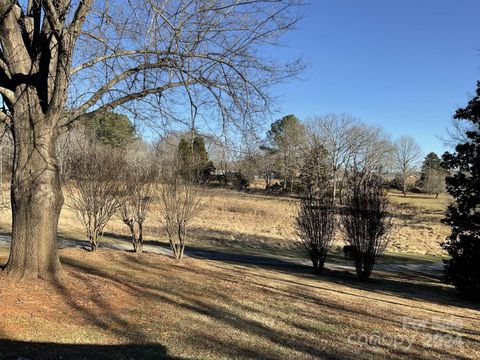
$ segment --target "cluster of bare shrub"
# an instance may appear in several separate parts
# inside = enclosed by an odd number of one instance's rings
[[[322,273],[327,255],[334,241],[336,230],[339,226],[345,242],[346,255],[354,261],[357,275],[362,280],[367,280],[370,276],[374,267],[377,256],[385,250],[388,244],[390,231],[392,227],[392,220],[389,210],[389,205],[381,177],[380,169],[374,166],[367,166],[372,159],[373,154],[364,153],[355,160],[355,165],[344,170],[345,183],[340,204],[335,202],[335,188],[333,184],[335,180],[330,175],[328,157],[328,152],[319,150],[319,146],[317,142],[312,147],[303,168],[303,174],[304,190],[300,199],[299,211],[296,217],[296,224],[297,232],[303,246],[311,260],[316,273]]]
[[[316,192],[312,190],[307,190],[305,195],[301,198],[299,211],[296,220],[297,231],[302,243],[312,262],[315,273],[322,273],[326,257],[334,239],[336,223],[335,208],[331,197],[324,192]]]
[[[76,141],[77,148],[70,151],[64,162],[68,167],[68,176],[65,176],[64,183],[68,201],[67,206],[73,211],[84,230],[92,252],[98,248],[106,225],[112,218],[117,217],[128,227],[134,252],[142,253],[144,248],[144,222],[153,215],[151,221],[160,225],[165,229],[174,257],[179,261],[183,257],[187,236],[187,231],[192,219],[203,209],[204,198],[199,190],[199,182],[192,176],[185,176],[185,166],[180,170],[178,157],[164,157],[138,139],[123,148],[111,146],[92,139],[87,140]],[[70,138],[70,144],[74,143]]]

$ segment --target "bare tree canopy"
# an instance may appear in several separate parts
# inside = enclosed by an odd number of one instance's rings
[[[400,181],[401,189],[405,197],[409,187],[408,177],[414,175],[417,170],[421,160],[422,154],[422,150],[420,146],[411,136],[403,136],[395,142],[394,149],[394,166]]]
[[[7,109],[2,116],[11,117],[15,101],[18,97],[16,75],[36,76],[35,89],[43,112],[62,111],[67,95],[69,111],[63,120],[62,125],[137,100],[146,101],[167,118],[178,118],[178,106],[185,98],[196,115],[202,108],[210,110],[212,104],[217,105],[223,118],[239,119],[268,107],[268,85],[297,73],[301,67],[301,63],[281,64],[258,51],[263,47],[277,43],[281,35],[298,21],[297,7],[299,0],[257,1],[168,0],[96,1],[39,1],[31,0],[23,8],[18,1],[0,0],[0,11],[2,15],[0,65],[2,84],[0,90],[6,102]]]
[[[336,200],[338,191],[344,187],[345,177],[345,172],[355,168],[356,171],[360,170],[364,176],[369,177],[374,173],[383,172],[388,165],[392,151],[392,147],[387,135],[379,128],[366,125],[356,118],[348,114],[328,114],[323,116],[310,119],[307,123],[310,144],[320,144],[326,148],[332,174],[333,192],[333,199]]]
[[[11,127],[15,145],[15,159],[12,183],[12,245],[6,271],[19,276],[50,277],[59,271],[56,238],[58,219],[63,202],[55,150],[57,137],[75,122],[93,117],[105,111],[126,106],[132,112],[155,110],[157,123],[166,124],[173,120],[186,121],[194,128],[198,119],[221,119],[220,126],[252,127],[256,116],[269,108],[268,86],[298,73],[302,66],[299,62],[280,63],[261,50],[278,44],[281,36],[295,25],[301,0],[258,0],[250,1],[228,0],[96,0],[0,0],[0,93],[2,101],[0,119]]]

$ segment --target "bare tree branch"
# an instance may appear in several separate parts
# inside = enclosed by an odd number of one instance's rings
[[[75,41],[79,34],[82,26],[85,21],[92,4],[93,0],[80,0],[79,4],[76,10],[71,23],[69,27],[69,31],[73,37],[72,41]]]
[[[7,0],[0,0],[0,14],[4,14],[0,18],[0,41],[4,56],[10,73],[27,74],[31,68],[32,64],[31,60],[22,37],[21,29],[19,24],[21,9],[11,1]]]
[[[0,86],[0,95],[4,96],[8,102],[12,103],[12,105],[15,101],[15,97],[14,92],[9,89],[8,89],[4,87]]]
[[[58,40],[61,40],[61,36],[64,28],[63,24],[60,21],[59,16],[57,12],[58,8],[58,4],[57,7],[53,4],[52,0],[42,0],[42,4],[44,8],[46,18],[47,18],[54,33]]]

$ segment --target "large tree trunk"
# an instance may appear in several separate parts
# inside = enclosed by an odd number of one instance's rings
[[[45,117],[39,108],[30,106],[28,102],[23,104],[23,108],[15,109],[16,118],[13,124],[14,152],[13,171],[11,189],[12,215],[12,239],[10,255],[5,269],[9,275],[22,278],[29,277],[36,277],[48,279],[55,277],[60,269],[60,263],[57,250],[57,229],[60,212],[63,204],[63,197],[61,189],[58,165],[55,152],[55,147],[58,131],[54,121]]]

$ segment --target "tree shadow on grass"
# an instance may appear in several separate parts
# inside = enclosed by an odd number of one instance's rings
[[[49,343],[18,341],[0,339],[0,359],[5,360],[17,360],[21,358],[32,360],[58,360],[62,359],[81,360],[102,360],[106,359],[125,360],[135,360],[180,359],[175,357],[170,356],[166,348],[160,344],[142,344],[108,345],[76,344],[63,344]]]
[[[333,359],[350,358],[353,354],[342,348],[341,344],[348,340],[339,338],[334,334],[330,336],[326,334],[322,341],[331,341],[329,346],[317,347],[305,340],[302,335],[293,333],[282,326],[269,327],[266,323],[258,321],[251,315],[257,310],[233,295],[219,291],[214,288],[204,290],[209,296],[202,296],[193,289],[199,272],[205,272],[204,276],[211,276],[206,269],[193,269],[182,267],[183,271],[190,272],[192,276],[182,279],[183,286],[179,287],[165,285],[161,286],[151,282],[134,279],[128,284],[141,298],[149,298],[158,302],[173,305],[183,314],[196,313],[213,320],[221,326],[228,326],[237,336],[256,337],[262,338],[276,345],[269,351],[247,347],[239,343],[231,344],[227,338],[207,338],[210,332],[205,330],[208,325],[192,327],[198,331],[192,339],[191,346],[197,349],[221,348],[222,354],[234,358],[276,359],[279,355],[274,352],[279,347],[286,347],[299,353],[317,358]],[[284,280],[289,286],[285,290],[270,286],[263,281],[256,282],[264,276],[249,267],[248,271],[252,272],[251,277],[241,272],[232,276],[231,271],[215,272],[221,281],[230,282],[237,276],[237,280],[249,278],[248,284],[262,288],[270,294],[271,299],[277,299],[270,306],[279,306],[279,300],[283,304],[289,303],[306,302],[320,308],[327,307],[335,312],[350,313],[351,317],[364,318],[367,325],[369,319],[376,319],[389,322],[401,330],[402,322],[387,315],[382,316],[360,308],[352,308],[327,298],[314,296],[302,287],[310,285],[304,283]],[[76,261],[69,261],[68,265],[83,273],[87,272],[117,282],[124,282],[124,276],[120,273],[114,273],[92,268]],[[437,353],[439,357],[454,356],[448,350],[422,348],[422,344],[415,344],[421,354],[426,351]],[[400,356],[412,355],[409,351],[388,348],[387,351]],[[135,271],[148,271],[150,265],[134,263]],[[116,261],[122,267],[132,267],[132,263],[126,259]],[[349,325],[338,319],[333,319],[338,327],[347,329]],[[278,324],[277,315],[261,313],[261,318],[274,316]],[[479,343],[475,338],[463,337],[468,342]],[[364,296],[369,300],[377,300],[375,294]],[[280,314],[286,310],[281,306],[275,313]],[[340,293],[321,285],[320,289]],[[211,299],[223,299],[220,303]],[[392,304],[407,306],[400,303],[392,302]],[[358,296],[354,293],[346,293],[347,295]],[[366,355],[373,349],[365,350]],[[471,335],[479,335],[476,331]],[[373,309],[376,302],[372,302]]]
[[[53,280],[52,284],[60,293],[64,302],[70,307],[72,315],[79,314],[83,321],[100,332],[113,335],[125,343],[116,345],[96,344],[90,344],[50,343],[10,340],[7,335],[0,332],[0,360],[17,360],[21,358],[32,360],[52,360],[69,359],[78,360],[103,359],[107,360],[174,359],[182,359],[175,356],[170,355],[166,347],[157,341],[150,341],[150,336],[141,326],[127,317],[122,312],[112,308],[102,297],[102,292],[98,285],[88,277],[88,272],[82,273],[76,272],[70,276],[86,285],[89,290],[90,298],[87,305],[82,297],[66,287],[61,279]],[[62,331],[61,323],[57,331]]]
[[[122,344],[115,345],[93,344],[74,344],[48,343],[10,340],[8,334],[3,333],[0,327],[0,360],[11,359],[16,360],[22,357],[29,360],[72,359],[86,360],[93,359],[110,359],[114,360],[121,359],[129,360],[142,359],[182,359],[169,354],[166,347],[151,337],[151,334],[130,318],[125,313],[114,308],[104,299],[102,289],[91,277],[89,271],[77,271],[69,273],[69,278],[86,287],[87,291],[88,301],[77,293],[74,288],[65,286],[65,277],[53,279],[50,283],[58,292],[61,296],[62,300],[70,309],[72,316],[76,314],[92,328],[101,333],[115,336]],[[63,331],[60,322],[58,331]],[[122,286],[121,281],[114,285]],[[33,307],[31,311],[37,311]],[[68,261],[64,264],[68,266]]]
[[[402,258],[398,259],[392,256],[385,255],[379,258],[379,263],[370,280],[366,282],[359,281],[355,276],[351,261],[345,260],[340,252],[331,252],[327,258],[326,268],[322,279],[361,290],[367,290],[373,293],[388,294],[411,300],[417,300],[444,305],[451,305],[480,311],[480,306],[468,300],[463,299],[455,289],[442,285],[443,273],[435,270],[417,270],[408,268],[410,262]],[[311,267],[306,259],[301,260],[298,253],[291,252],[291,257],[271,255],[267,253],[255,254],[240,252],[234,252],[236,248],[209,248],[187,245],[185,252],[187,256],[199,259],[220,262],[253,268],[259,268],[278,271],[287,274],[294,274],[311,278],[316,278]],[[169,250],[168,244],[154,240],[146,243],[156,246]],[[413,264],[420,264],[431,265],[431,261],[412,261]],[[385,266],[390,263],[398,266]],[[226,232],[222,232],[221,236],[224,237]]]
[[[79,273],[86,273],[121,284],[127,287],[141,299],[153,301],[174,306],[179,315],[186,316],[197,313],[213,321],[220,326],[227,326],[238,335],[238,331],[244,333],[247,340],[253,336],[267,340],[277,346],[292,349],[299,353],[317,358],[333,359],[346,358],[340,350],[334,354],[328,351],[305,343],[303,338],[289,333],[284,329],[270,327],[258,321],[243,316],[215,303],[212,299],[218,299],[217,294],[210,293],[208,297],[202,297],[192,291],[188,283],[184,283],[182,287],[170,286],[159,286],[149,280],[141,281],[134,278],[126,282],[127,273],[120,271],[113,273],[80,262],[73,259],[64,259],[63,263]],[[228,358],[266,359],[271,360],[277,359],[278,355],[243,345],[230,343],[227,338],[207,339],[210,332],[206,326],[193,326],[196,321],[202,322],[204,320],[192,318],[188,323],[188,328],[198,329],[193,337],[189,335],[187,341],[191,341],[190,346],[198,352],[204,350],[210,353],[220,353]],[[141,264],[128,261],[122,262],[117,259],[116,263],[122,267],[127,267],[131,270],[140,271],[149,271],[148,267]],[[242,311],[249,311],[246,307]],[[195,277],[191,281],[197,281]]]
[[[185,252],[188,256],[201,259],[228,263],[243,266],[247,266],[253,269],[256,267],[265,269],[278,271],[282,273],[299,275],[304,277],[321,279],[361,290],[365,290],[375,293],[387,294],[411,300],[417,300],[444,305],[448,305],[467,308],[480,311],[480,306],[470,301],[461,298],[457,291],[451,287],[441,286],[441,275],[436,272],[429,273],[424,271],[402,270],[383,268],[374,272],[371,279],[365,282],[357,279],[352,269],[339,269],[337,265],[346,265],[350,264],[338,256],[327,258],[326,268],[323,275],[319,277],[314,275],[312,267],[298,261],[270,256],[237,254],[218,250],[206,249],[189,246]]]

